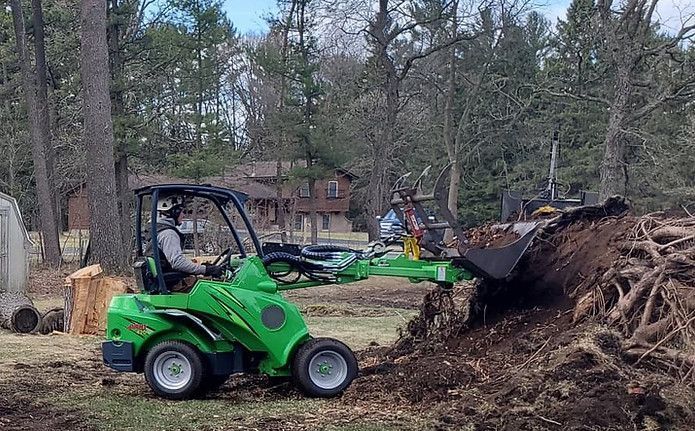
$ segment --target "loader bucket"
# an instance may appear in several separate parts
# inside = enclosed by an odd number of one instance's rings
[[[467,269],[479,277],[498,280],[506,278],[513,270],[535,237],[538,226],[538,223],[530,222],[520,222],[515,224],[499,225],[500,229],[509,229],[519,234],[519,238],[506,246],[493,248],[469,248],[459,247],[459,252],[461,256],[453,259],[453,264]]]

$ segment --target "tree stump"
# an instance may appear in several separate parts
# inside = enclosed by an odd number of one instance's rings
[[[49,334],[55,331],[64,332],[64,308],[54,308],[45,313],[42,317],[42,320],[38,330],[42,334]]]
[[[65,305],[64,310],[64,332],[72,334],[80,334],[103,335],[106,328],[106,320],[108,305],[114,295],[128,292],[128,283],[122,278],[105,276],[100,265],[96,264],[83,268],[68,276],[65,281],[64,292]]]
[[[29,333],[35,331],[41,323],[41,315],[33,305],[32,301],[26,295],[15,293],[0,293],[0,327],[19,333]]]

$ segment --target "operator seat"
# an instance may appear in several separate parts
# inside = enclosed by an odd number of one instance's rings
[[[158,284],[156,267],[154,258],[147,256],[137,258],[133,265],[136,281],[138,286],[142,292],[153,294],[161,293]],[[167,291],[171,293],[173,287],[180,283],[182,280],[190,275],[186,273],[177,271],[162,272]]]

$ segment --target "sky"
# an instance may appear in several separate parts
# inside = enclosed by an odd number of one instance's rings
[[[240,34],[253,33],[262,33],[267,31],[268,27],[265,17],[277,11],[276,0],[224,0],[224,7],[228,16]]]
[[[224,0],[224,6],[228,15],[240,34],[253,33],[264,33],[269,28],[264,18],[277,11],[276,0]],[[657,10],[663,23],[671,29],[680,28],[680,14],[695,13],[695,0],[660,0]],[[554,22],[559,18],[564,17],[571,0],[540,0],[538,9]]]

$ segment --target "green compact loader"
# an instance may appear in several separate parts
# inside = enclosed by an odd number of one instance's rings
[[[398,276],[414,282],[431,281],[446,289],[458,281],[481,277],[498,279],[507,277],[533,238],[535,228],[527,226],[514,243],[498,249],[467,249],[463,233],[450,213],[444,214],[445,221],[434,225],[428,222],[422,204],[427,201],[441,201],[441,193],[421,194],[419,180],[412,186],[403,186],[404,179],[393,190],[392,204],[404,222],[406,231],[397,243],[408,245],[400,250],[391,250],[386,243],[372,243],[364,251],[326,245],[300,247],[275,244],[262,246],[244,209],[246,194],[207,185],[170,184],[145,187],[136,191],[136,256],[134,267],[139,293],[114,296],[108,309],[106,339],[101,346],[105,365],[120,372],[143,372],[148,384],[157,395],[171,399],[184,399],[201,395],[220,386],[231,374],[257,372],[273,377],[289,377],[307,396],[332,397],[345,390],[358,373],[357,361],[349,347],[336,339],[312,337],[297,307],[282,296],[283,291],[323,285],[348,283],[374,276]],[[218,279],[198,277],[188,291],[180,292],[171,289],[187,275],[179,272],[164,272],[157,244],[157,202],[160,197],[176,194],[197,201],[219,221],[215,234],[228,241],[213,264],[224,265],[224,275]],[[453,248],[432,240],[432,230],[452,228],[459,238],[459,246]],[[147,241],[152,245],[146,256],[145,251]]]

